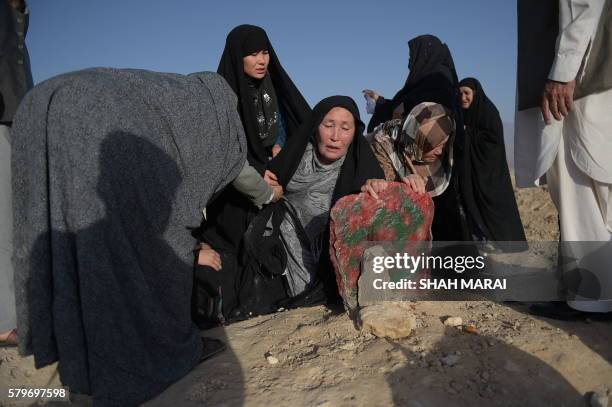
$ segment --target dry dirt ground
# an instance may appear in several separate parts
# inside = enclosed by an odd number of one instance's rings
[[[359,406],[583,406],[608,404],[606,395],[612,388],[612,322],[595,321],[561,322],[529,316],[525,305],[480,301],[464,302],[412,302],[409,307],[416,318],[417,328],[409,338],[390,340],[359,333],[343,311],[318,307],[281,312],[206,331],[204,335],[220,338],[228,344],[228,350],[202,364],[147,405],[156,406]],[[529,241],[556,240],[558,236],[556,212],[545,190],[529,189],[516,193]],[[36,372],[31,358],[20,358],[14,349],[0,349],[0,389],[22,385],[49,387],[59,386],[55,365]],[[461,317],[461,326],[448,326],[443,323],[448,316]],[[5,405],[28,405],[32,402],[5,403]],[[88,404],[88,400],[77,400],[76,405]]]

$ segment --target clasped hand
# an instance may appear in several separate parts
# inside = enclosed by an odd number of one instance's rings
[[[266,170],[264,174],[264,179],[273,190],[274,194],[272,201],[276,202],[281,199],[284,193],[282,186],[279,184],[277,176],[270,170]]]

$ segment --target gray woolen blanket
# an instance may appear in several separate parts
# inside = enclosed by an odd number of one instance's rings
[[[37,85],[24,99],[13,122],[14,258],[20,353],[34,355],[37,368],[58,361],[61,381],[73,391],[92,394],[96,405],[134,405],[151,398],[197,365],[202,350],[199,332],[191,322],[190,305],[192,292],[194,240],[186,227],[198,225],[209,198],[237,176],[246,158],[246,140],[236,108],[236,97],[221,76],[213,73],[199,73],[186,76],[137,70],[122,70],[97,68],[61,75]]]

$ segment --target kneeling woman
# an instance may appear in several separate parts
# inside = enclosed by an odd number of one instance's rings
[[[409,185],[417,192],[428,192],[430,196],[435,197],[443,193],[450,183],[453,164],[453,144],[455,132],[455,124],[452,111],[440,104],[429,102],[422,102],[412,109],[403,123],[399,120],[392,120],[377,126],[373,133],[366,136],[385,173],[385,180],[390,181],[403,181]],[[370,185],[373,181],[384,187],[384,181],[378,180],[371,180],[363,189],[375,194]]]
[[[247,316],[250,312],[259,313],[275,310],[279,303],[267,300],[287,296],[293,306],[310,302],[313,297],[305,298],[317,287],[327,287],[326,292],[318,291],[317,299],[321,299],[324,293],[328,297],[336,292],[332,266],[328,254],[330,208],[341,197],[358,192],[368,179],[385,177],[363,134],[364,127],[355,102],[347,96],[333,96],[320,101],[300,129],[298,136],[290,139],[276,158],[270,164],[270,169],[276,176],[285,191],[284,201],[269,206],[258,214],[251,224],[245,236],[245,246],[243,256],[247,258],[246,265],[237,279],[240,295],[239,311],[234,310],[232,317]],[[270,285],[264,299],[254,281],[262,274],[282,275],[283,284],[275,288],[284,292],[277,296],[270,292]],[[304,302],[291,302],[300,297]]]

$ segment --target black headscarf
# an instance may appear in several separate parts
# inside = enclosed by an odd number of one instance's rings
[[[242,120],[248,143],[248,150],[247,159],[261,174],[265,171],[268,161],[269,155],[264,146],[261,135],[261,128],[258,122],[258,112],[253,101],[254,94],[265,93],[260,89],[263,87],[268,90],[267,94],[274,99],[274,103],[282,117],[289,139],[293,136],[310,111],[308,104],[281,65],[265,31],[259,27],[251,25],[241,25],[234,28],[227,36],[226,43],[217,72],[223,76],[234,91],[238,97],[238,110]],[[267,50],[270,58],[266,78],[259,80],[251,78],[244,73],[243,62],[243,57],[262,50]],[[264,112],[268,116],[275,112]]]
[[[464,120],[466,127],[468,146],[465,155],[465,159],[469,166],[469,177],[462,181],[465,186],[463,192],[465,201],[472,201],[484,226],[482,231],[489,240],[496,241],[525,241],[525,236],[514,195],[506,159],[505,146],[503,135],[503,126],[498,110],[486,95],[479,81],[473,78],[466,78],[459,83],[459,87],[469,87],[473,92],[473,99],[469,108],[464,110]],[[471,206],[467,205],[470,211]]]
[[[393,111],[402,103],[404,104],[404,114],[406,115],[418,104],[422,102],[430,102],[439,103],[450,108],[456,105],[457,95],[455,86],[458,81],[452,57],[447,45],[443,43],[436,37],[432,35],[423,35],[414,38],[408,42],[410,54],[408,67],[410,71],[404,85],[391,100],[385,100],[381,103],[377,103],[375,112],[368,125],[368,132],[372,131],[375,126],[392,118]]]
[[[336,184],[332,200],[332,204],[345,195],[359,192],[366,180],[371,178],[384,179],[384,174],[367,141],[363,135],[365,126],[360,117],[358,108],[353,99],[347,96],[331,96],[320,101],[314,108],[311,114],[298,132],[298,136],[289,141],[285,147],[277,157],[271,161],[269,167],[278,177],[279,183],[285,188],[298,168],[308,142],[313,143],[316,152],[316,137],[319,125],[327,113],[335,107],[341,107],[347,109],[355,119],[355,135],[349,147]]]

